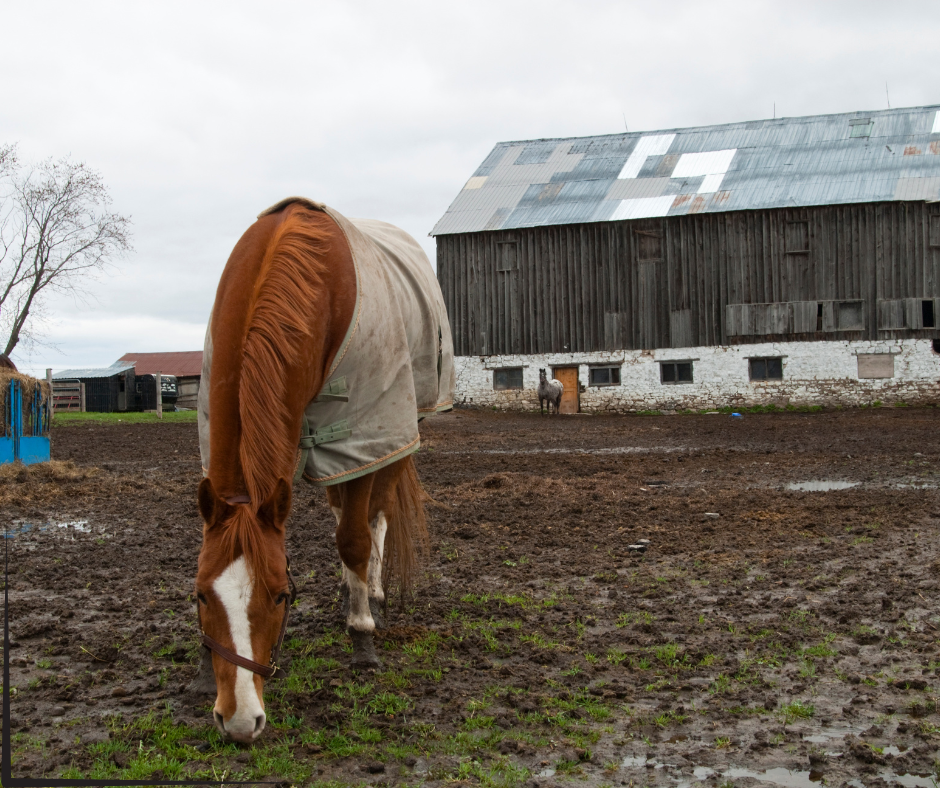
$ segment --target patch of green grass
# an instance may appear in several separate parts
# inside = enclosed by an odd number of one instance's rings
[[[834,636],[827,636],[824,642],[810,647],[804,647],[800,652],[803,656],[823,658],[838,656],[838,651],[831,646],[830,644]]]
[[[519,637],[523,642],[527,642],[539,648],[548,649],[553,649],[557,648],[561,645],[560,642],[549,640],[543,634],[538,632],[536,632],[529,634],[523,634]]]
[[[477,784],[484,788],[512,788],[523,784],[532,775],[529,770],[514,763],[509,757],[497,759],[484,765],[478,760],[469,758],[460,762],[454,774],[441,776],[446,782],[463,781]]]
[[[624,652],[616,648],[611,647],[607,652],[606,657],[607,661],[614,665],[619,665],[626,660],[628,655]]]
[[[608,719],[611,715],[610,710],[595,697],[591,695],[585,690],[573,693],[568,698],[552,697],[546,701],[546,707],[566,716],[579,715],[586,715],[596,722]]]
[[[813,717],[815,713],[815,707],[811,704],[806,704],[801,701],[795,701],[780,708],[778,714],[784,724],[790,724],[799,719],[807,719]]]
[[[802,660],[799,669],[799,673],[801,677],[809,679],[816,677],[816,665],[812,661],[807,659],[808,660]]]
[[[653,724],[662,729],[674,724],[682,724],[688,719],[688,715],[677,713],[672,711],[668,711],[660,714],[653,720]]]
[[[374,713],[393,715],[398,714],[406,710],[410,705],[410,699],[406,696],[399,695],[386,691],[375,695],[367,704],[369,709]]]
[[[495,718],[491,716],[474,716],[467,718],[464,722],[463,727],[468,731],[491,729],[495,727]]]
[[[731,677],[723,673],[719,673],[709,687],[709,692],[713,694],[722,694],[731,691],[732,681]]]
[[[155,413],[129,412],[103,413],[94,412],[78,413],[74,412],[70,413],[63,412],[54,414],[53,421],[53,427],[60,427],[81,426],[86,424],[113,425],[148,423],[161,423]],[[162,423],[196,423],[197,419],[197,410],[188,411],[164,411]]]
[[[641,611],[637,612],[625,612],[620,614],[616,623],[617,628],[623,628],[632,624],[652,624],[655,619],[648,611]]]
[[[409,656],[415,659],[427,661],[431,660],[436,654],[441,641],[440,635],[435,631],[429,631],[424,637],[403,646],[403,652]]]
[[[673,668],[677,668],[686,663],[688,659],[686,655],[682,653],[678,644],[674,642],[670,642],[663,645],[654,647],[654,654],[659,661],[668,667]]]

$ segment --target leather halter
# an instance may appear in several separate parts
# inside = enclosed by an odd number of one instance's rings
[[[290,566],[290,560],[288,555],[286,572],[290,591],[280,629],[278,637],[272,648],[269,664],[265,665],[240,655],[224,646],[206,634],[202,630],[201,611],[197,604],[197,612],[201,634],[202,645],[225,660],[233,664],[247,669],[261,676],[266,679],[277,676],[280,670],[278,663],[280,652],[288,624],[291,607],[296,599],[297,593]],[[230,505],[251,503],[248,495],[238,495],[224,499]]]

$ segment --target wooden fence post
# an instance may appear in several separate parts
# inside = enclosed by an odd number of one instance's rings
[[[84,382],[80,382],[80,412],[86,412],[86,388]]]
[[[156,387],[156,413],[158,419],[162,419],[163,412],[162,403],[162,374],[159,370],[155,375]]]
[[[52,384],[52,368],[46,368],[46,380],[49,387],[48,413],[47,416],[50,429],[54,414],[54,406]]]

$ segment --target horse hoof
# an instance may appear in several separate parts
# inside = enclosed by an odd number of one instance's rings
[[[348,632],[353,644],[353,654],[350,666],[354,669],[369,669],[373,670],[381,668],[382,664],[375,651],[372,632],[360,632],[353,629],[349,628]]]
[[[217,693],[217,689],[212,662],[211,653],[208,648],[204,648],[199,668],[195,677],[186,687],[185,691],[189,694],[199,696],[210,696]]]

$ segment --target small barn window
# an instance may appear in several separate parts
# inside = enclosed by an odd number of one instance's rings
[[[808,222],[804,221],[796,221],[792,222],[787,222],[785,230],[785,249],[786,253],[796,254],[809,252],[809,239]]]
[[[782,371],[782,357],[767,357],[763,358],[753,358],[749,359],[749,373],[751,381],[774,380],[782,380],[783,376]]]
[[[504,272],[512,271],[516,269],[517,252],[517,246],[516,242],[502,242],[497,244],[498,255],[497,260],[497,271]]]
[[[850,129],[850,138],[869,137],[873,127],[873,123],[870,118],[856,118],[849,121]]]
[[[864,319],[863,302],[859,301],[850,301],[838,303],[838,330],[860,330],[865,328]]]
[[[663,240],[661,231],[655,230],[635,229],[634,231],[637,241],[638,262],[657,262],[663,260]]]
[[[660,362],[661,372],[661,384],[688,384],[693,383],[693,361],[668,361],[666,362]]]
[[[604,366],[602,367],[591,367],[589,370],[589,386],[613,386],[620,385],[621,380],[620,375],[620,366]]]
[[[929,216],[929,242],[931,247],[940,247],[940,214]]]
[[[922,324],[923,328],[936,328],[935,322],[934,303],[933,299],[928,299],[921,302],[922,312]]]
[[[493,387],[495,391],[508,390],[517,390],[523,388],[523,367],[493,369]]]

